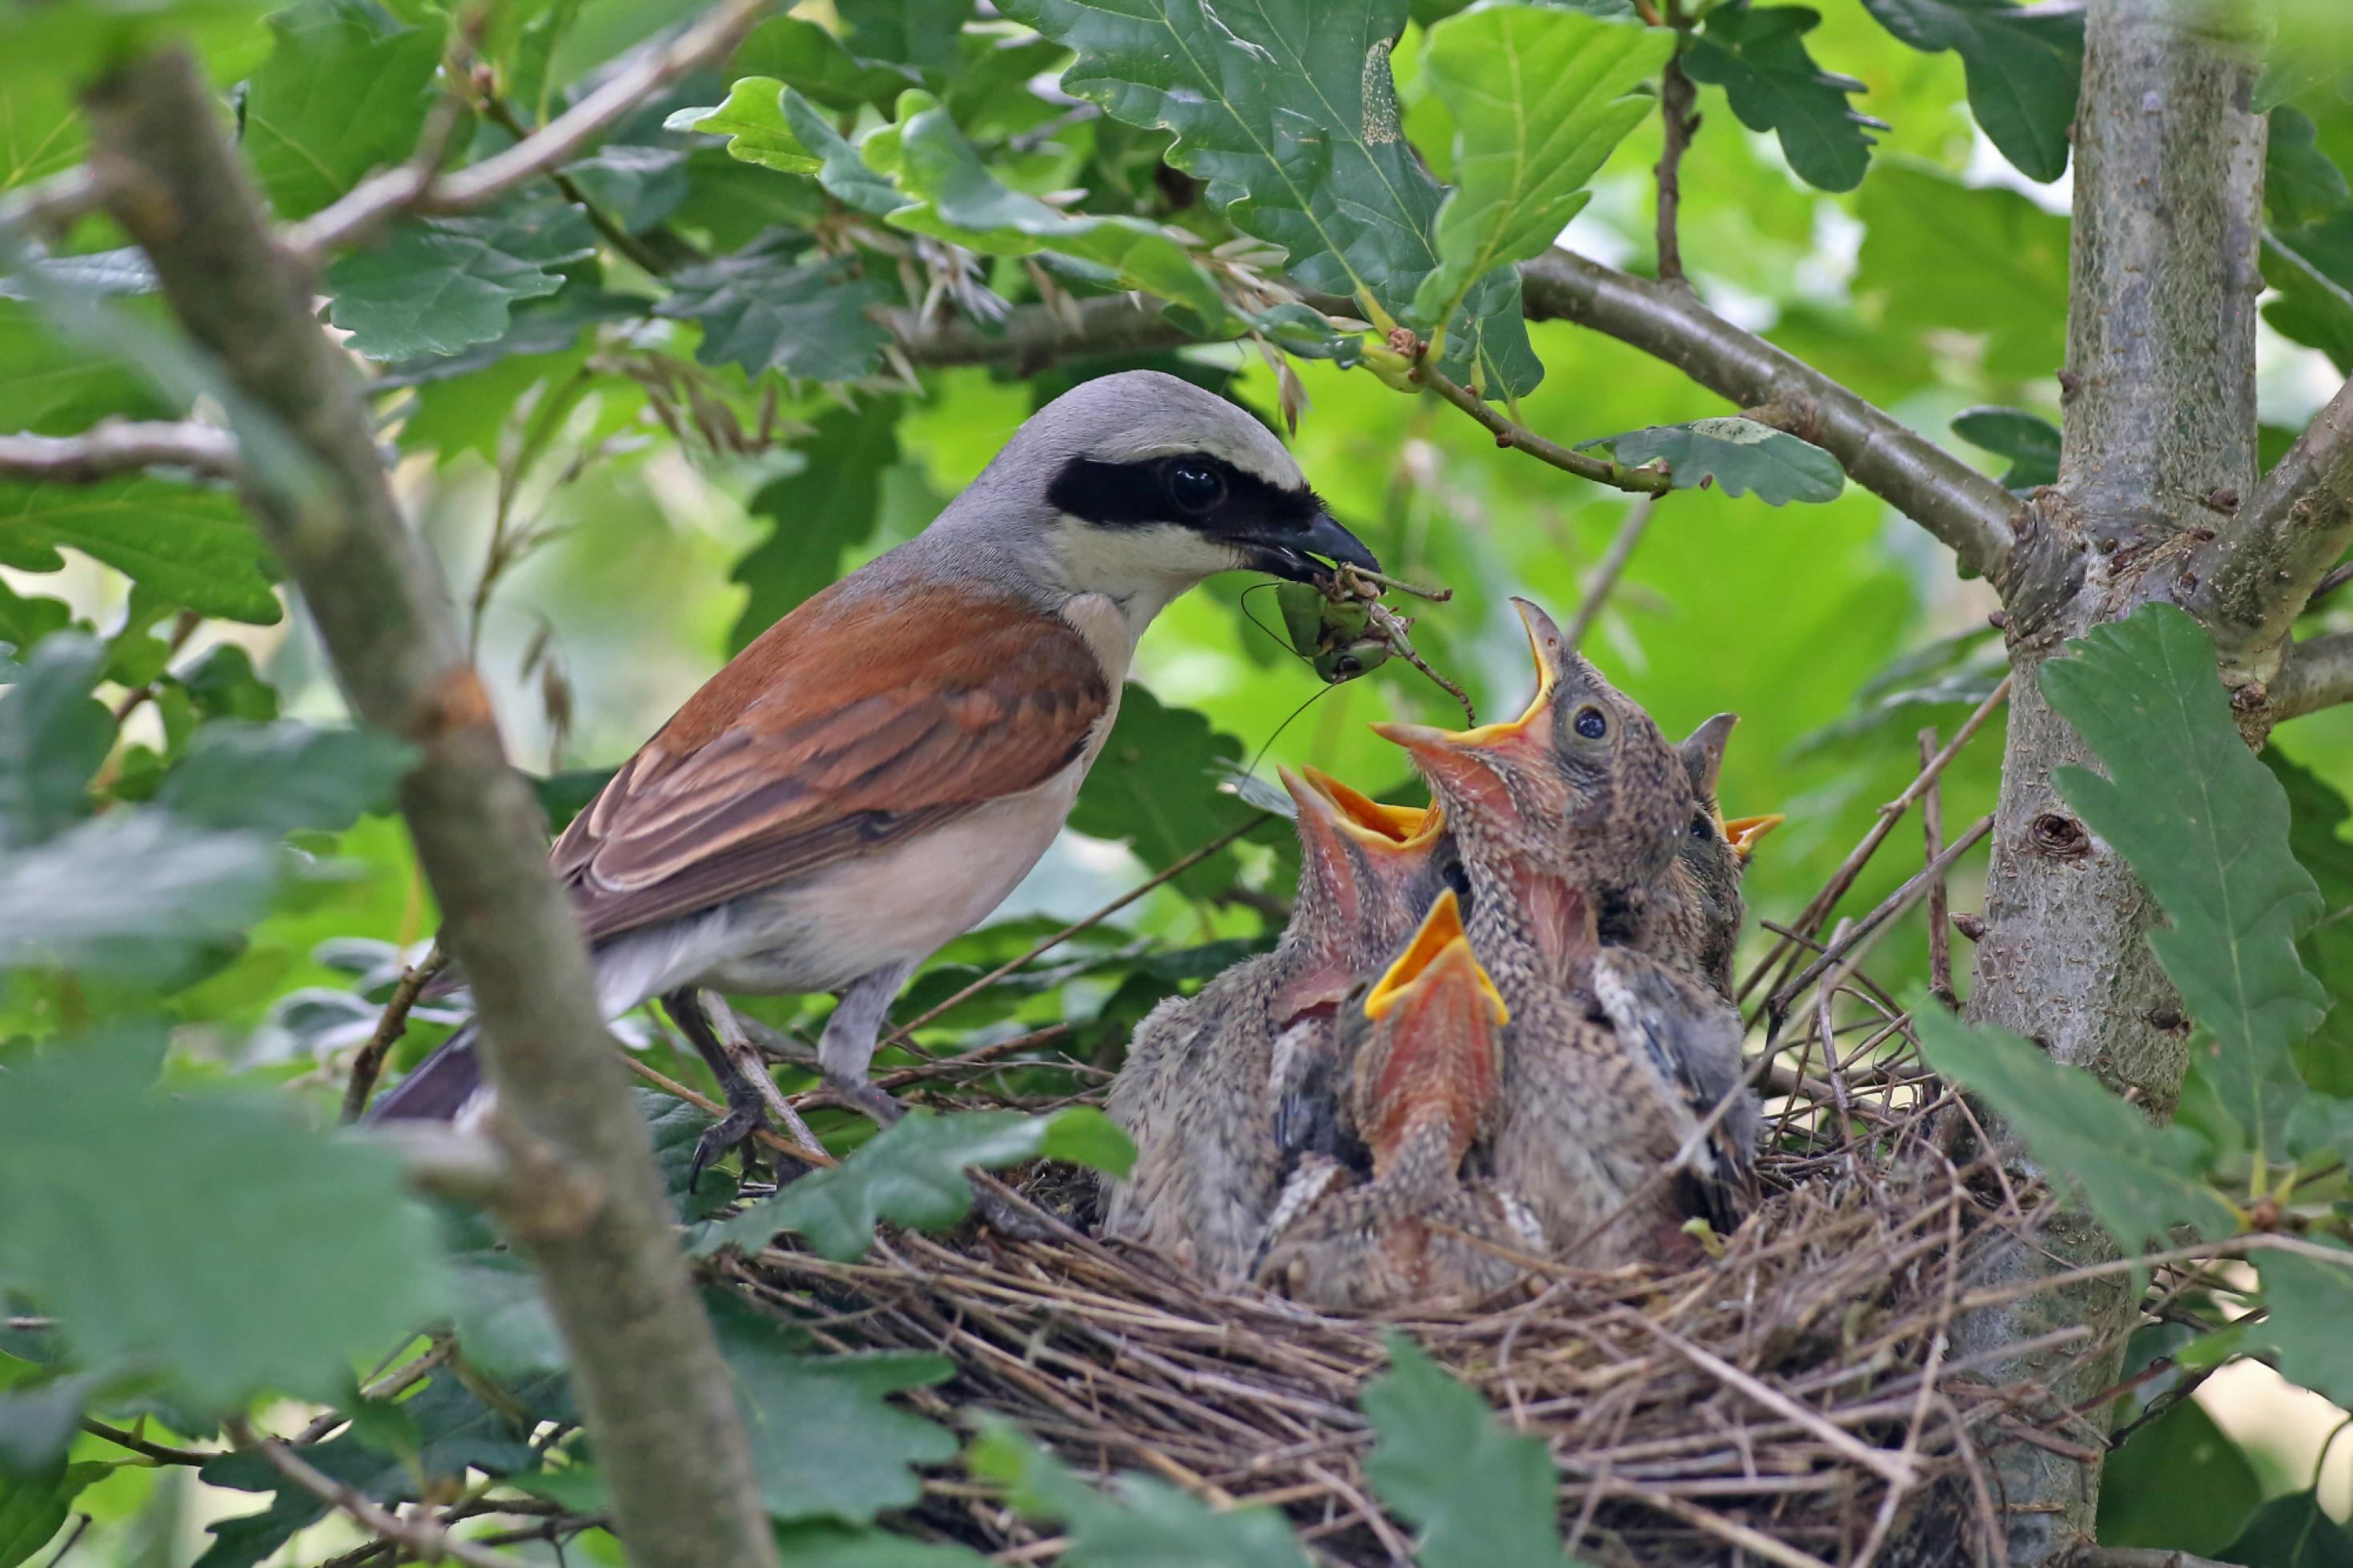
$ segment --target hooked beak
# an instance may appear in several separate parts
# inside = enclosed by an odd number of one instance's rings
[[[1238,534],[1232,541],[1241,551],[1248,569],[1264,571],[1288,581],[1322,584],[1333,580],[1335,570],[1315,557],[1324,557],[1335,564],[1380,571],[1379,562],[1367,547],[1326,512],[1317,511],[1303,527],[1286,527],[1278,531]]]
[[[1753,852],[1757,841],[1784,822],[1785,818],[1781,813],[1725,820],[1723,824],[1724,832],[1739,862],[1745,866]]]
[[[1543,751],[1550,746],[1552,701],[1567,663],[1567,643],[1558,627],[1542,609],[1523,597],[1512,600],[1525,627],[1537,678],[1536,690],[1517,718],[1453,732],[1414,723],[1377,722],[1371,726],[1376,733],[1407,749],[1431,780],[1467,796],[1493,795],[1498,784],[1487,759]]]
[[[1473,953],[1462,924],[1458,902],[1451,888],[1441,892],[1400,955],[1368,993],[1362,1006],[1367,1020],[1378,1021],[1403,1011],[1402,1024],[1441,1012],[1467,1016],[1493,1028],[1508,1024],[1509,1013],[1493,982]]]

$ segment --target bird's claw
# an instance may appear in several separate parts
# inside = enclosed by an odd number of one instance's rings
[[[855,1079],[828,1071],[824,1076],[824,1085],[828,1094],[845,1107],[864,1114],[882,1128],[889,1128],[904,1115],[906,1109],[888,1092],[862,1077]]]
[[[706,1129],[697,1142],[690,1167],[688,1189],[691,1194],[696,1191],[704,1169],[746,1141],[766,1125],[764,1107],[755,1103],[733,1107],[723,1119]]]

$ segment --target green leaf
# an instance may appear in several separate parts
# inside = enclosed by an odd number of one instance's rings
[[[964,22],[973,15],[972,0],[836,0],[835,8],[843,24],[847,47],[852,54],[863,59],[896,61],[927,71],[946,71],[958,65],[958,39]]]
[[[1114,728],[1082,788],[1068,824],[1074,831],[1125,843],[1155,871],[1166,869],[1240,824],[1244,816],[1215,784],[1242,756],[1240,742],[1190,709],[1166,706],[1146,689],[1131,683],[1124,691]],[[1232,885],[1238,864],[1228,847],[1189,868],[1176,879],[1178,889],[1203,897]]]
[[[819,158],[788,128],[780,104],[785,83],[772,77],[752,76],[733,81],[726,100],[719,106],[681,108],[664,120],[665,129],[727,137],[725,151],[736,160],[789,174],[812,174],[818,170]]]
[[[902,90],[921,84],[917,73],[893,62],[902,58],[892,55],[861,60],[820,24],[796,16],[773,16],[758,25],[736,50],[732,68],[748,76],[770,79],[830,108],[848,110],[869,104],[884,109]]]
[[[1403,137],[1388,51],[1409,20],[1408,0],[1275,0],[1214,10],[1200,0],[1146,5],[1129,0],[1008,0],[998,10],[1077,51],[1062,87],[1127,124],[1175,133],[1167,162],[1207,184],[1206,199],[1240,230],[1284,249],[1299,286],[1356,299],[1374,318],[1406,314],[1424,279],[1441,264],[1432,236],[1441,190]],[[1449,338],[1448,370],[1493,395],[1525,394],[1542,377],[1521,316],[1516,272],[1500,268],[1477,281],[1466,301],[1467,321]]]
[[[795,1568],[987,1568],[988,1560],[967,1547],[951,1543],[919,1541],[875,1528],[851,1530],[829,1523],[808,1523],[780,1528],[776,1534],[780,1555]]]
[[[350,827],[360,816],[389,809],[394,785],[417,755],[414,746],[377,731],[348,728],[325,729],[289,720],[259,724],[224,720],[200,728],[186,754],[164,777],[156,803],[184,820],[213,828],[248,828],[277,836],[304,828],[336,831]]]
[[[1761,500],[1776,506],[1791,501],[1823,502],[1834,500],[1844,490],[1844,473],[1832,455],[1784,432],[1741,416],[1719,416],[1668,426],[1656,426],[1579,443],[1579,449],[1608,447],[1617,461],[1634,467],[1663,459],[1676,489],[1697,488],[1714,481],[1733,497],[1755,492]]]
[[[1443,1371],[1408,1335],[1393,1331],[1384,1334],[1391,1368],[1365,1387],[1360,1403],[1376,1433],[1376,1444],[1366,1462],[1366,1478],[1385,1505],[1419,1531],[1416,1560],[1424,1568],[1558,1568],[1564,1560],[1556,1520],[1558,1478],[1543,1440],[1506,1429],[1481,1395]]]
[[[2295,108],[2281,106],[2269,113],[2263,194],[2266,211],[2274,223],[2289,229],[2327,219],[2353,206],[2353,187],[2348,187],[2347,176],[2316,144],[2317,128],[2311,118]]]
[[[2208,1552],[2218,1549],[2242,1528],[2262,1499],[2262,1484],[2249,1458],[2194,1400],[2186,1400],[2135,1433],[2109,1457],[2101,1491],[2096,1533],[2101,1545]],[[2232,1560],[2268,1564],[2268,1559]]]
[[[856,408],[828,410],[815,422],[815,433],[799,447],[805,463],[798,472],[771,480],[754,493],[746,510],[769,522],[771,532],[735,563],[729,579],[748,588],[748,598],[730,637],[730,651],[739,651],[762,631],[841,574],[848,554],[871,539],[881,521],[882,474],[900,460],[896,432],[902,405],[894,397],[864,398]]]
[[[1262,1505],[1219,1510],[1166,1481],[1134,1473],[1120,1475],[1108,1493],[1095,1489],[999,1418],[983,1416],[978,1436],[965,1452],[966,1468],[976,1476],[1005,1487],[1010,1505],[1028,1518],[1060,1520],[1070,1539],[1060,1561],[1071,1568],[1176,1568],[1181,1565],[1216,1563],[1221,1568],[1304,1568],[1308,1561],[1281,1513]]]
[[[76,634],[52,636],[35,648],[14,684],[0,698],[0,849],[19,848],[48,839],[90,814],[89,787],[113,746],[117,727],[108,709],[92,697],[106,653],[94,638]]]
[[[1434,224],[1440,265],[1420,281],[1413,301],[1417,318],[1441,330],[1473,283],[1494,268],[1542,255],[1591,195],[1586,186],[1626,134],[1655,107],[1647,85],[1674,50],[1672,31],[1599,19],[1567,10],[1483,6],[1440,23],[1430,34],[1421,62],[1424,79],[1453,113],[1455,191],[1445,197]]]
[[[552,199],[511,203],[492,212],[470,216],[423,218],[402,223],[376,246],[339,259],[326,275],[332,322],[351,334],[346,346],[371,359],[394,361],[448,354],[502,337],[510,327],[510,310],[518,300],[554,294],[565,281],[553,268],[594,254],[594,235],[586,214],[575,205]]]
[[[527,1263],[504,1253],[482,1252],[453,1258],[448,1266],[453,1301],[452,1323],[468,1363],[501,1378],[561,1370],[566,1364],[562,1338],[533,1270]]]
[[[2261,1564],[2265,1568],[2353,1568],[2353,1532],[2322,1510],[2316,1491],[2307,1490],[2270,1500],[2256,1510],[2236,1540],[2218,1549],[2221,1560],[2236,1563]]]
[[[1723,87],[1737,119],[1751,130],[1775,132],[1792,170],[1810,185],[1837,193],[1859,186],[1869,163],[1873,132],[1888,129],[1884,122],[1852,110],[1848,97],[1865,90],[1864,82],[1820,69],[1802,41],[1820,22],[1820,13],[1804,6],[1752,7],[1746,0],[1735,0],[1708,13],[1702,31],[1693,37],[1683,65],[1693,79]]]
[[[851,1525],[867,1523],[881,1510],[913,1506],[922,1495],[913,1466],[942,1464],[956,1454],[956,1439],[947,1430],[888,1402],[889,1394],[945,1382],[954,1366],[944,1357],[918,1354],[800,1354],[790,1348],[786,1329],[732,1298],[710,1297],[712,1315],[750,1439],[753,1463],[765,1507],[778,1521],[830,1520]]]
[[[63,172],[80,162],[87,144],[87,132],[77,112],[71,87],[66,80],[54,79],[0,82],[0,191],[10,191]]]
[[[659,315],[698,321],[704,332],[695,356],[705,364],[734,363],[754,377],[770,369],[822,382],[852,381],[871,370],[890,336],[869,311],[890,298],[893,290],[879,279],[857,276],[848,258],[820,259],[796,266],[772,251],[755,249],[681,271],[671,279],[676,292],[659,307]]]
[[[91,1462],[62,1467],[53,1473],[18,1479],[0,1472],[0,1568],[16,1568],[35,1556],[56,1536],[68,1519],[73,1500],[85,1487],[112,1472],[113,1465]]]
[[[2091,829],[2123,855],[2168,919],[2148,939],[2192,1018],[2214,1037],[2211,1055],[2200,1063],[2261,1158],[2280,1153],[2285,1120],[2301,1090],[2290,1048],[2319,1023],[2329,999],[2298,959],[2295,944],[2324,910],[2317,885],[2290,852],[2288,800],[2277,780],[2247,749],[2233,722],[2210,639],[2194,620],[2173,606],[2152,604],[2071,644],[2068,657],[2045,663],[2040,676],[2043,695],[2084,739],[2112,777],[2073,767],[2058,769],[2053,783]]]
[[[61,631],[73,623],[73,609],[62,601],[41,596],[22,596],[5,583],[0,583],[0,683],[15,678],[6,668],[12,656],[21,656],[55,633]]]
[[[0,563],[33,572],[60,569],[59,547],[74,549],[122,573],[158,598],[205,615],[259,625],[274,624],[281,617],[263,546],[233,493],[148,476],[132,476],[81,485],[0,483]]]
[[[1997,377],[2046,382],[2064,363],[2069,225],[2065,217],[2042,211],[2016,190],[1965,186],[1940,170],[1904,159],[1882,159],[1858,196],[1858,211],[1866,226],[1854,288],[1861,302],[1877,296],[1886,328],[1915,334],[1946,329],[1984,336],[1987,369]]]
[[[2057,482],[2063,435],[2059,427],[2037,416],[2019,408],[1978,406],[1963,410],[1950,421],[1953,431],[1973,444],[2010,460],[2011,466],[2000,481],[2016,493]]]
[[[1186,247],[1155,225],[1132,216],[1068,214],[998,182],[942,108],[931,108],[911,116],[901,129],[898,187],[913,201],[888,215],[893,227],[945,238],[987,255],[1019,256],[1049,251],[1077,258],[1100,270],[1102,282],[1119,289],[1145,291],[1186,307],[1206,326],[1222,322],[1229,310],[1215,283]]]
[[[1133,1146],[1100,1113],[1081,1106],[1037,1119],[1012,1112],[977,1111],[941,1118],[918,1109],[867,1142],[835,1167],[812,1172],[704,1235],[699,1252],[733,1245],[754,1252],[780,1231],[797,1232],[825,1258],[849,1262],[865,1256],[880,1222],[940,1230],[960,1222],[971,1209],[970,1168],[995,1169],[1043,1155],[1088,1163],[1121,1174],[1134,1157]]]
[[[0,429],[58,435],[77,434],[109,415],[131,418],[170,418],[181,410],[154,392],[134,364],[84,342],[68,343],[32,305],[16,298],[0,299]]]
[[[1902,42],[1923,52],[1958,51],[1964,62],[1969,107],[1997,149],[2030,178],[2048,184],[2064,172],[2082,74],[2084,23],[2081,8],[2056,6],[2014,7],[2006,0],[1862,0],[1867,10]]]
[[[37,966],[85,970],[166,991],[192,978],[266,912],[278,879],[278,851],[273,842],[250,833],[207,833],[187,827],[159,810],[117,810],[80,824],[36,847],[0,857],[0,969]]]
[[[2013,1127],[2056,1184],[2081,1194],[2094,1217],[2126,1250],[2163,1242],[2174,1226],[2186,1225],[2208,1239],[2232,1232],[2236,1225],[2229,1209],[2201,1180],[2209,1155],[2202,1140],[2184,1128],[2153,1126],[2142,1112],[2112,1093],[2090,1072],[2054,1061],[2035,1044],[1999,1028],[1966,1026],[1932,1005],[1915,1014],[1924,1055],[1935,1072],[1975,1094]]]
[[[2256,1335],[2276,1352],[2278,1371],[2291,1381],[2342,1406],[2353,1403],[2353,1337],[2346,1330],[2353,1319],[2353,1252],[2345,1253],[2340,1261],[2326,1261],[2297,1251],[2267,1250],[2256,1256],[2268,1317]]]
[[[2279,298],[2262,308],[2265,321],[2291,341],[2324,351],[2342,374],[2353,374],[2353,211],[2347,211],[2316,224],[2291,231],[2266,230],[2262,252],[2264,281],[2278,291]]]
[[[92,1396],[105,1386],[107,1379],[94,1373],[63,1375],[28,1387],[18,1387],[0,1396],[0,1479],[44,1474],[63,1460],[79,1429],[79,1424]]]
[[[0,1102],[0,1208],[12,1216],[0,1234],[0,1284],[22,1291],[54,1314],[84,1365],[153,1369],[177,1394],[206,1411],[227,1411],[265,1388],[330,1400],[347,1384],[352,1353],[375,1353],[441,1305],[434,1221],[406,1192],[399,1166],[390,1153],[300,1130],[271,1107],[211,1094],[163,1095],[152,1085],[160,1034],[56,1047],[13,1069]],[[90,1180],[91,1151],[106,1150],[107,1180]]]
[[[433,97],[442,43],[439,27],[402,26],[365,0],[302,0],[269,18],[277,46],[249,83],[243,109],[244,149],[254,176],[276,210],[286,218],[306,217],[346,193],[373,169],[399,162],[413,150]]]
[[[794,136],[820,160],[818,180],[827,193],[857,211],[886,217],[908,204],[909,199],[888,179],[867,163],[859,147],[842,137],[814,106],[789,89],[782,96],[782,112]]]
[[[674,148],[610,142],[562,170],[579,188],[591,205],[606,212],[628,233],[640,233],[662,224],[686,198],[690,185],[687,171],[688,153]]]
[[[2353,1101],[2353,1008],[2345,999],[2353,996],[2353,847],[2343,830],[2353,811],[2343,795],[2310,769],[2301,766],[2274,743],[2260,757],[2285,789],[2291,809],[2291,847],[2298,862],[2316,878],[2327,914],[2298,945],[2304,963],[2333,1001],[2317,1032],[2297,1048],[2297,1062],[2306,1084],[2318,1095],[2339,1097],[2337,1104]],[[2336,1146],[2353,1162],[2353,1134]],[[2299,1116],[2310,1108],[2328,1112],[2310,1100],[2298,1107]]]
[[[572,1415],[559,1379],[549,1377],[512,1384],[503,1391],[526,1420],[521,1429],[467,1389],[458,1378],[445,1372],[434,1374],[422,1390],[397,1406],[415,1441],[396,1452],[372,1445],[358,1426],[303,1450],[305,1460],[332,1479],[381,1503],[409,1501],[463,1479],[470,1468],[502,1477],[534,1469],[540,1461],[528,1441],[530,1418],[564,1419]],[[271,1506],[263,1512],[218,1519],[207,1527],[216,1539],[195,1568],[250,1568],[276,1555],[294,1535],[329,1515],[332,1506],[289,1480],[261,1454],[247,1452],[227,1455],[203,1467],[199,1477],[209,1486],[248,1492],[276,1492]]]

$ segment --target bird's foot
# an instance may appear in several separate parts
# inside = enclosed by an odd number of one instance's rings
[[[905,1114],[905,1108],[890,1094],[861,1076],[855,1079],[829,1071],[824,1074],[823,1082],[828,1094],[843,1106],[866,1115],[882,1128],[890,1128]]]
[[[700,1179],[707,1167],[733,1150],[745,1143],[767,1125],[763,1103],[755,1099],[732,1105],[724,1118],[705,1130],[697,1142],[690,1167],[689,1193],[698,1190]],[[751,1158],[747,1148],[745,1158],[748,1166]]]

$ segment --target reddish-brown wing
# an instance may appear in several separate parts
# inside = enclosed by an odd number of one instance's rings
[[[620,771],[561,837],[551,855],[593,941],[692,912],[873,849],[1048,780],[1077,756],[1111,700],[1110,688],[1095,654],[1069,624],[1014,602],[941,588],[880,592],[849,580],[825,590],[770,628],[711,680]]]

